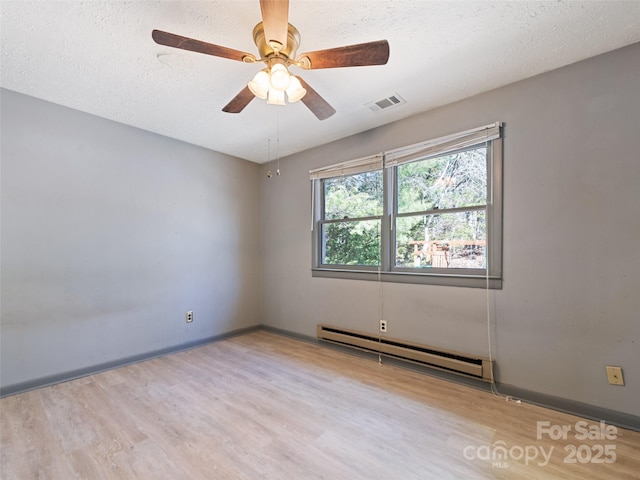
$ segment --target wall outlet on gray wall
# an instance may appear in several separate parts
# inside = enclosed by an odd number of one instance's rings
[[[186,323],[192,323],[193,321],[193,311],[187,311],[186,314],[185,319],[186,317]]]
[[[379,329],[380,332],[386,333],[387,331],[387,321],[385,320],[380,320]]]

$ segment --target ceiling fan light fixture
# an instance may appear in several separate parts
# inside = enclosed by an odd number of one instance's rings
[[[263,69],[256,74],[252,80],[248,83],[248,87],[253,94],[257,97],[261,99],[266,99],[268,95],[269,87],[269,75],[267,69]]]
[[[291,76],[288,71],[286,66],[282,63],[277,62],[273,64],[270,69],[270,83],[271,89],[278,90],[282,92],[286,91],[289,86],[291,80]]]
[[[294,103],[298,101],[303,98],[307,94],[307,90],[303,88],[299,80],[295,76],[291,76],[290,82],[289,86],[286,91],[289,103]]]
[[[285,92],[277,89],[270,88],[268,94],[267,104],[276,105],[286,105],[285,98]]]

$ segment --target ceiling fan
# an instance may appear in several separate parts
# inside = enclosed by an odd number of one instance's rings
[[[230,113],[239,113],[256,97],[267,99],[268,104],[285,105],[285,92],[290,103],[301,100],[319,120],[323,120],[335,114],[335,109],[301,78],[290,74],[287,68],[292,65],[305,69],[315,69],[360,66],[383,65],[387,63],[389,56],[389,45],[387,40],[383,40],[303,53],[296,58],[296,54],[300,43],[300,34],[295,27],[288,23],[289,0],[260,0],[262,20],[253,30],[253,38],[259,53],[259,59],[253,54],[154,29],[151,37],[158,44],[249,63],[265,62],[266,67],[255,75],[253,79],[221,110]]]

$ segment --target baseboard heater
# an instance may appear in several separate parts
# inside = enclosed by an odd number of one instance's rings
[[[378,353],[394,358],[465,376],[476,378],[491,383],[492,379],[491,369],[493,363],[487,358],[438,349],[433,347],[391,338],[385,336],[381,337],[367,333],[321,324],[317,324],[317,339],[374,353]]]

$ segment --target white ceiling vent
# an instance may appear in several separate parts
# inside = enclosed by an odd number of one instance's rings
[[[399,95],[396,92],[395,94],[377,101],[370,102],[365,105],[371,109],[371,110],[376,112],[384,110],[406,103],[406,101]]]

